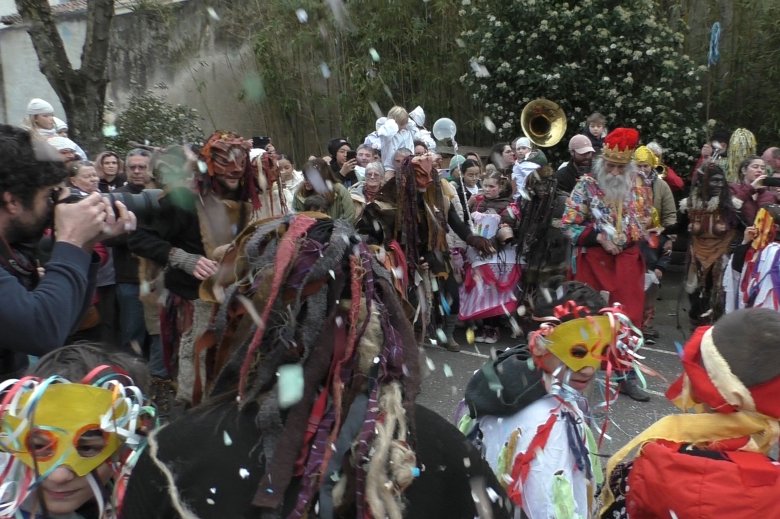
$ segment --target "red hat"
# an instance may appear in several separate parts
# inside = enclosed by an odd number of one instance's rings
[[[634,151],[637,146],[639,139],[639,134],[637,130],[632,128],[616,128],[607,135],[605,139],[602,153],[604,158],[611,162],[622,164],[627,164],[631,161]]]
[[[703,404],[715,412],[728,414],[738,411],[756,411],[765,415],[780,419],[780,368],[780,350],[775,342],[780,332],[780,313],[769,309],[751,308],[730,313],[721,318],[713,327],[699,327],[685,346],[682,358],[683,374],[671,385],[666,394],[677,406],[685,410]]]

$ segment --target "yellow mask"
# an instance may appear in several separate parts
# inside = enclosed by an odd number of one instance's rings
[[[128,404],[111,390],[79,383],[55,383],[48,386],[39,398],[34,410],[24,410],[32,393],[28,392],[22,395],[16,408],[20,410],[19,416],[13,415],[10,410],[1,418],[0,449],[13,455],[30,468],[37,466],[39,474],[48,474],[59,466],[66,466],[79,476],[85,476],[106,461],[125,441],[113,432],[116,419],[128,415]],[[32,416],[33,424],[22,416]]]
[[[558,358],[570,369],[575,372],[587,367],[598,368],[604,359],[604,353],[607,347],[613,342],[614,334],[610,316],[605,315],[579,318],[557,325],[550,334],[545,337],[543,343],[546,349]]]

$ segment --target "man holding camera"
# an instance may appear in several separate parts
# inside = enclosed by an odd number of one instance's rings
[[[3,304],[0,310],[0,326],[4,334],[0,356],[0,377],[6,378],[24,367],[28,356],[40,356],[62,345],[79,323],[91,300],[98,263],[92,256],[92,246],[102,239],[120,234],[135,227],[135,216],[117,201],[115,209],[96,192],[73,204],[57,203],[68,197],[68,191],[60,192],[59,186],[67,174],[56,150],[47,144],[34,141],[25,129],[0,124],[0,211],[0,289],[3,295]],[[38,243],[53,222],[53,245],[48,262],[41,268],[36,250]]]

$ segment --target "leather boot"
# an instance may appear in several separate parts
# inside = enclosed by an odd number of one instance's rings
[[[460,346],[454,337],[454,332],[457,321],[457,315],[446,315],[444,321],[444,333],[446,338],[446,342],[442,345],[449,351],[456,352],[460,351]]]

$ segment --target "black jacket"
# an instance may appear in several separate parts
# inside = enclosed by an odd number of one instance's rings
[[[131,284],[139,284],[139,279],[138,269],[139,267],[137,256],[132,253],[128,247],[128,241],[129,235],[125,234],[115,238],[105,241],[104,245],[112,247],[116,283]],[[145,187],[132,184],[127,184],[113,191],[116,193],[124,193],[137,194],[143,191]]]
[[[196,207],[196,195],[186,188],[176,188],[161,198],[159,212],[150,224],[141,226],[129,236],[127,243],[129,251],[141,257],[150,259],[163,266],[168,265],[169,254],[172,248],[179,248],[189,253],[205,256]],[[200,281],[188,273],[176,268],[167,268],[165,274],[165,285],[172,293],[189,300],[197,300]]]
[[[570,159],[566,166],[560,169],[555,172],[555,177],[557,181],[557,188],[561,191],[571,194],[577,182],[581,176],[576,167],[574,161]]]

